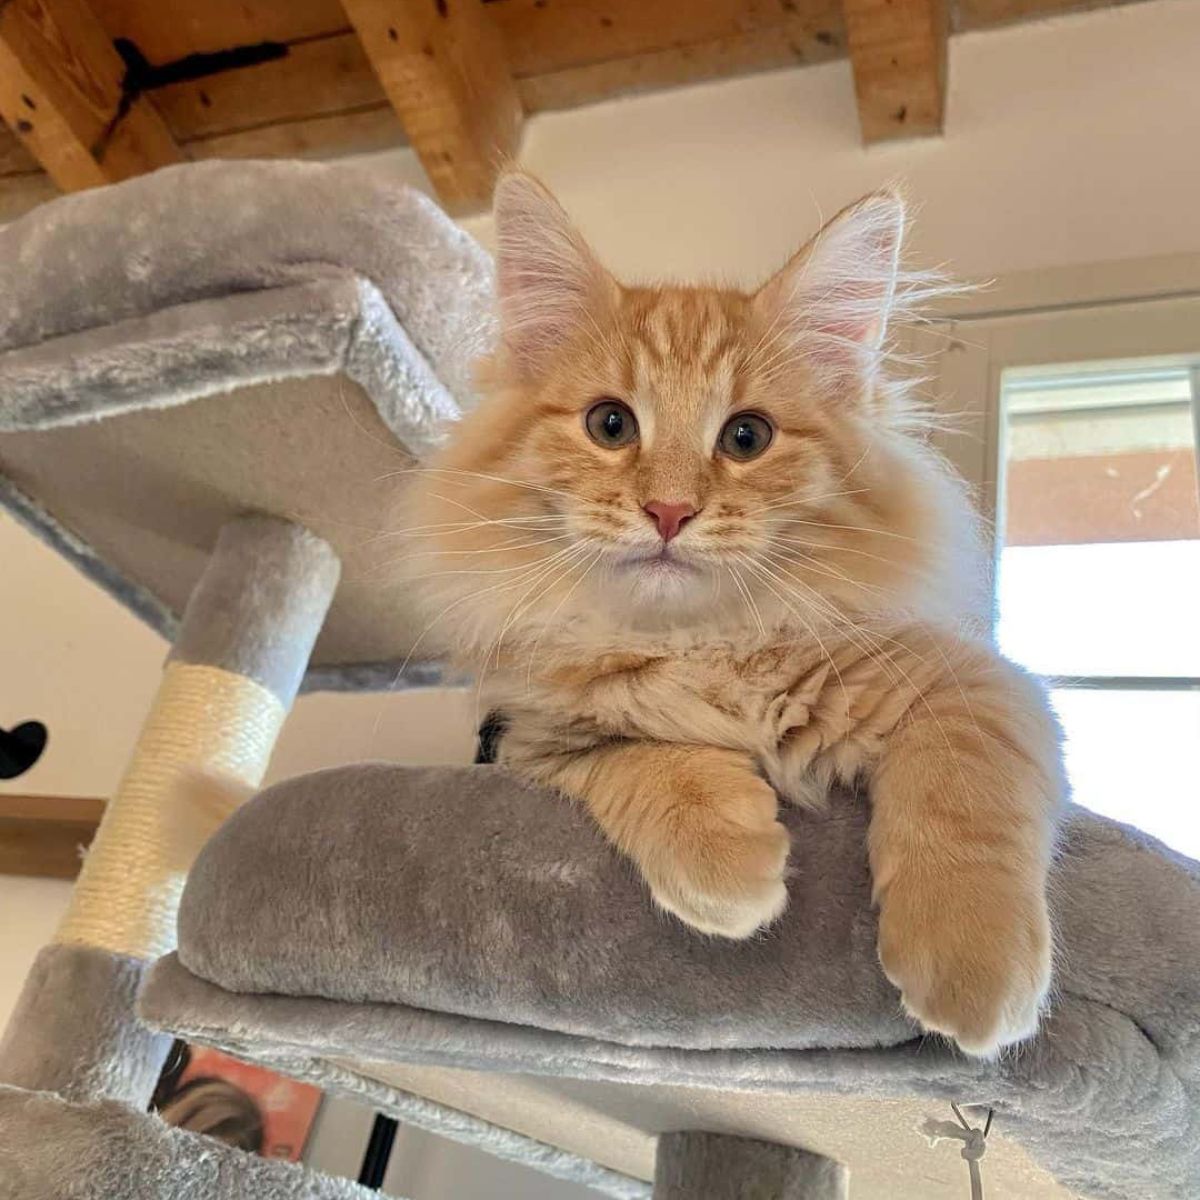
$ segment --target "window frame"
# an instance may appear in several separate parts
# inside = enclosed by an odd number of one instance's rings
[[[1004,442],[1002,383],[1006,370],[1154,359],[1182,361],[1190,365],[1191,402],[1197,461],[1200,469],[1200,254],[1173,258],[1024,273],[950,302],[935,318],[912,333],[903,348],[926,367],[933,405],[944,426],[935,433],[933,442],[968,481],[991,533],[993,626],[997,609],[994,581],[1002,540],[997,534],[997,515],[1003,512]],[[1118,691],[1200,691],[1200,676],[1087,676],[1045,677],[1049,688]]]

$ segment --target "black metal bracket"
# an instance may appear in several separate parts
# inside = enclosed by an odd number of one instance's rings
[[[257,65],[285,57],[290,52],[286,43],[264,42],[212,52],[197,53],[160,65],[150,63],[135,42],[125,37],[114,40],[115,48],[125,64],[126,69],[121,92],[135,98],[145,92],[174,84],[193,81],[227,71]]]
[[[378,1112],[374,1118],[370,1135],[357,1182],[374,1190],[381,1190],[389,1163],[399,1123],[394,1118]]]
[[[140,96],[150,91],[174,84],[193,81],[236,69],[257,65],[285,57],[290,52],[286,43],[264,42],[212,52],[195,53],[161,65],[151,64],[134,41],[127,38],[116,38],[113,44],[125,67],[117,109],[92,148],[92,154],[98,160],[102,157],[115,131]]]

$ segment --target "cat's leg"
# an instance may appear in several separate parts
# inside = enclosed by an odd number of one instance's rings
[[[880,911],[880,958],[886,974],[901,991],[905,1007],[924,1027],[953,1037],[966,1052],[986,1056],[1033,1033],[1050,984],[1052,946],[1046,899],[1046,880],[1057,812],[1064,793],[1057,728],[1040,689],[1025,675],[981,650],[949,679],[929,688],[889,739],[871,777],[872,817],[868,839],[875,895]]]
[[[787,832],[777,820],[777,798],[772,788],[756,773],[752,759],[745,753],[706,746],[627,741],[605,746],[536,765],[537,778],[584,802],[608,838],[635,862],[648,883],[657,904],[702,932],[741,939],[780,916],[788,900],[783,876],[790,844]]]

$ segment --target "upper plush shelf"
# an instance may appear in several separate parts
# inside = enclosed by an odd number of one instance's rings
[[[286,162],[216,162],[175,167],[119,185],[65,196],[0,229],[0,502],[168,638],[224,521],[243,512],[261,511],[296,520],[333,543],[343,560],[343,579],[313,659],[306,686],[366,687],[392,684],[419,636],[392,566],[401,551],[394,535],[396,501],[407,471],[472,400],[470,370],[491,335],[492,266],[487,254],[422,194],[385,183],[363,168]],[[410,683],[432,676],[416,648],[405,674]]]

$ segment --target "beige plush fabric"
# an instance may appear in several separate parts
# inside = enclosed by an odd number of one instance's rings
[[[474,402],[471,366],[492,338],[492,266],[489,256],[426,197],[346,164],[215,162],[177,166],[107,188],[65,196],[0,229],[0,503],[170,640],[219,526],[230,517],[255,510],[309,524],[335,546],[348,568],[306,686],[393,686],[417,636],[388,570],[397,545],[386,537],[400,478],[394,475],[439,443],[449,423]],[[419,685],[437,674],[419,661],[399,681]]]
[[[968,1195],[967,1170],[954,1143],[931,1146],[920,1130],[925,1118],[954,1119],[948,1106],[926,1098],[888,1099],[849,1096],[769,1094],[659,1085],[631,1085],[368,1062],[343,1065],[390,1087],[408,1091],[556,1146],[647,1182],[654,1177],[656,1135],[673,1130],[692,1129],[743,1135],[808,1149],[849,1165],[853,1200],[963,1200]],[[1003,1118],[989,1136],[983,1167],[989,1195],[1025,1200],[1067,1200],[1076,1194],[1060,1184],[1003,1131]],[[980,1125],[983,1114],[970,1113]]]
[[[413,460],[384,423],[360,385],[339,374],[259,384],[171,409],[148,409],[105,421],[0,436],[0,470],[23,492],[34,497],[123,577],[142,581],[172,613],[181,613],[225,521],[248,510],[292,518],[332,544],[342,562],[342,580],[313,655],[316,665],[394,663],[393,676],[422,628],[412,615],[393,566],[398,556],[396,505]]]

